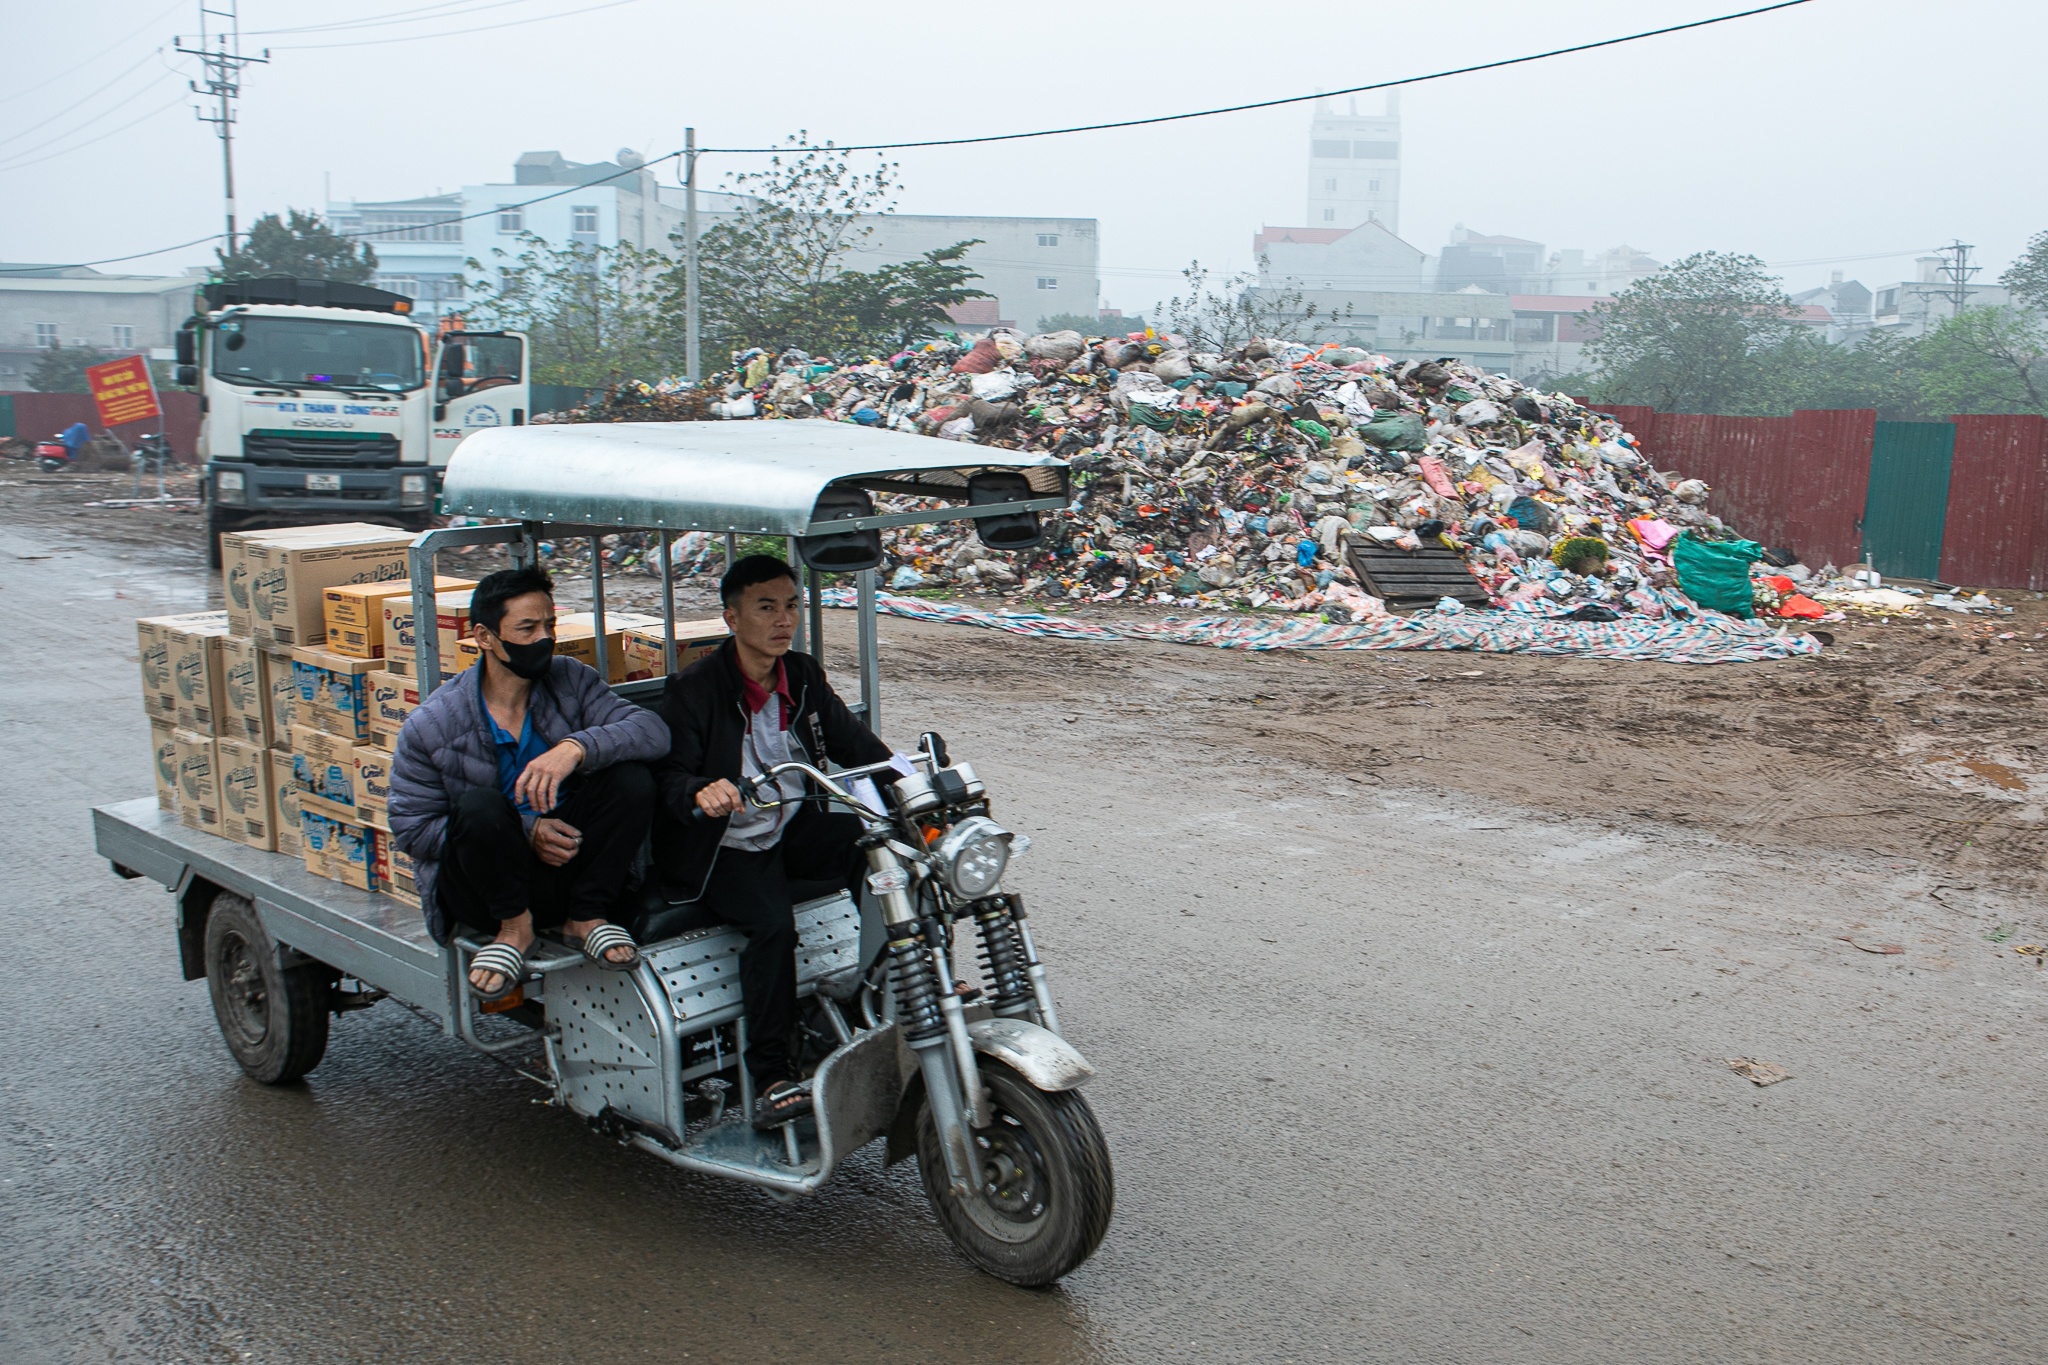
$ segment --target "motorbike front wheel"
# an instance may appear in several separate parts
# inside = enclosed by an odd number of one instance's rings
[[[918,1160],[923,1186],[937,1216],[955,1245],[982,1270],[1011,1283],[1032,1288],[1051,1284],[1086,1260],[1099,1244],[1110,1222],[1114,1199],[1113,1176],[1106,1144],[1088,1102],[1076,1091],[1041,1093],[1012,1068],[983,1056],[980,1075],[992,1098],[990,1126],[973,1131],[973,1143],[979,1162],[976,1187],[963,1199],[952,1194],[937,1130],[927,1105],[918,1118]]]

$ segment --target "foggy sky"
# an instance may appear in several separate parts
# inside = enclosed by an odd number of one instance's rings
[[[554,149],[576,162],[608,159],[623,145],[653,156],[681,146],[685,124],[708,146],[764,145],[800,128],[844,143],[977,134],[1146,115],[1336,88],[1549,48],[1742,8],[1741,0],[1584,0],[1299,6],[1199,3],[1139,6],[632,2],[584,15],[429,40],[315,47],[452,30],[580,9],[594,0],[457,0],[473,8],[446,21],[246,39],[273,59],[246,72],[236,162],[242,226],[264,211],[320,206],[327,175],[337,198],[394,199],[509,177],[520,151]],[[1402,237],[1435,253],[1454,224],[1592,251],[1625,242],[1667,262],[1699,249],[1751,251],[1782,268],[1789,289],[1824,283],[1833,268],[1873,286],[1912,275],[1911,257],[1954,237],[1975,244],[1988,282],[2048,219],[2037,140],[2048,98],[2037,69],[2048,20],[2039,6],[1973,1],[1821,0],[1800,9],[1591,54],[1405,88]],[[83,261],[188,240],[220,226],[219,144],[185,99],[172,103],[194,64],[169,52],[170,35],[196,31],[192,1],[98,0],[70,6],[11,4],[1,18],[16,84],[0,93],[0,261]],[[1255,230],[1304,221],[1308,105],[1161,126],[1003,146],[900,153],[904,212],[1099,217],[1103,302],[1135,312],[1172,292],[1191,257],[1227,270],[1249,268]],[[245,33],[416,11],[430,0],[244,0]],[[160,274],[212,259],[203,247],[102,269]],[[14,93],[118,42],[117,49],[41,91]],[[17,167],[144,115],[131,129],[54,159]],[[706,186],[759,159],[705,158]],[[38,130],[33,125],[110,80],[108,90]]]

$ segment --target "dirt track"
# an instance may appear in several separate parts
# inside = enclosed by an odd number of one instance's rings
[[[943,639],[939,651],[908,651],[891,665],[893,677],[958,683],[997,679],[1083,711],[1129,709],[1178,734],[1245,749],[1370,786],[1425,786],[1624,826],[1647,819],[1788,853],[1829,847],[1920,861],[1950,880],[1981,878],[2036,895],[2048,885],[2048,606],[2035,593],[1998,593],[2014,615],[1978,618],[1924,610],[1920,617],[1827,626],[1836,643],[1818,658],[1757,665],[1686,666],[1462,654],[1246,654],[1168,646],[1097,646],[891,621],[885,631]],[[0,474],[14,516],[112,544],[193,546],[202,534],[196,511],[85,508],[85,501],[126,495],[126,476],[39,476],[18,465]],[[651,580],[631,575],[615,582],[614,606],[657,601]],[[712,615],[716,603],[703,588],[682,595],[687,611]],[[189,477],[171,491],[192,493]]]

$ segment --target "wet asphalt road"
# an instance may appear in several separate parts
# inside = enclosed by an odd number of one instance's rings
[[[152,551],[92,552],[57,531],[0,529],[0,807],[7,819],[0,887],[0,1362],[1098,1361],[2040,1361],[2047,1244],[2040,1208],[2048,975],[1982,941],[2008,907],[1989,887],[1934,902],[1918,866],[1864,854],[1790,863],[1673,830],[1550,820],[1189,745],[1169,715],[1146,710],[1143,653],[1074,650],[1074,686],[1097,703],[1021,695],[988,676],[903,682],[886,692],[885,731],[898,741],[931,724],[988,778],[1004,817],[1039,840],[1015,881],[1031,898],[1069,1032],[1102,1073],[1090,1090],[1117,1162],[1118,1216],[1099,1255],[1053,1292],[1020,1292],[976,1274],[950,1252],[910,1171],[862,1154],[822,1196],[789,1206],[607,1146],[515,1078],[389,1004],[338,1023],[327,1058],[304,1084],[271,1090],[244,1080],[217,1039],[203,985],[178,980],[169,897],[151,883],[117,881],[91,850],[87,806],[150,791],[131,618],[205,605],[197,564]],[[1760,1090],[1729,1073],[1734,1055],[1782,1063],[1795,1079]],[[888,622],[893,648],[945,649],[944,632]],[[1843,936],[1907,946],[1895,957],[1858,953]]]

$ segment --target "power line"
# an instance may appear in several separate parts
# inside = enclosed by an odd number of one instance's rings
[[[149,110],[133,119],[79,143],[31,159],[12,161],[0,166],[0,173],[9,172],[65,156],[115,136],[184,102],[185,94],[181,92],[166,103]]]
[[[444,0],[440,3],[376,15],[316,24],[284,28],[249,30],[247,36],[273,36],[367,28],[388,24],[421,22],[449,18],[464,17],[469,14],[513,4],[533,3],[537,0],[493,0],[489,3],[476,5],[473,0]]]
[[[138,33],[132,32],[108,46],[33,85],[18,89],[0,98],[1,105],[34,93],[98,61],[132,42]],[[151,27],[183,5],[184,0],[173,0],[172,4],[137,27],[141,29]]]
[[[167,253],[218,240],[220,236],[218,232],[172,246],[132,254],[84,262],[13,267],[0,267],[0,274],[24,274],[39,273],[43,271],[85,268],[134,260]]]
[[[1639,41],[1650,38],[1717,25],[1808,4],[1813,0],[1780,0],[1776,3],[1743,11],[1527,55],[1353,87],[1183,113],[1019,133],[880,144],[863,144],[829,148],[841,152],[884,151],[974,145],[1148,126],[1289,105],[1326,98],[1370,92],[1520,65]],[[700,149],[700,154],[769,154],[790,151],[786,146]]]
[[[92,100],[109,88],[146,63],[162,49],[158,48],[147,53],[140,59],[97,88],[39,121],[4,137],[0,137],[0,145],[16,141],[32,132],[44,127]],[[161,79],[160,75],[140,89],[146,89],[152,84]],[[121,107],[118,103],[105,112],[111,112],[111,109]],[[62,134],[56,141],[69,134]],[[104,112],[96,117],[104,117]],[[80,125],[87,127],[92,120],[88,120],[88,125]],[[135,98],[132,93],[128,98]]]
[[[295,44],[279,45],[279,50],[322,50],[429,40],[507,28],[592,13],[624,5],[641,3],[643,0],[604,0],[604,2],[549,14],[434,33],[335,43]],[[1805,4],[1808,0],[1794,0]]]
[[[1683,24],[1523,56],[1339,90],[1151,118],[969,138],[831,148],[840,151],[891,150],[1011,141],[1166,123],[1305,102],[1323,98],[1397,87],[1529,63],[1733,21],[1807,4],[1813,0],[1783,0],[1775,4]],[[647,170],[685,155],[682,148],[609,175],[598,177],[514,204],[407,226],[425,228],[456,224],[495,215],[503,208],[525,208]],[[791,150],[787,147],[696,149],[699,156],[715,151],[730,154],[770,154]],[[390,231],[386,228],[338,233],[349,238],[371,238]],[[131,259],[180,248],[172,247],[120,259]],[[599,9],[637,0],[610,0]]]

